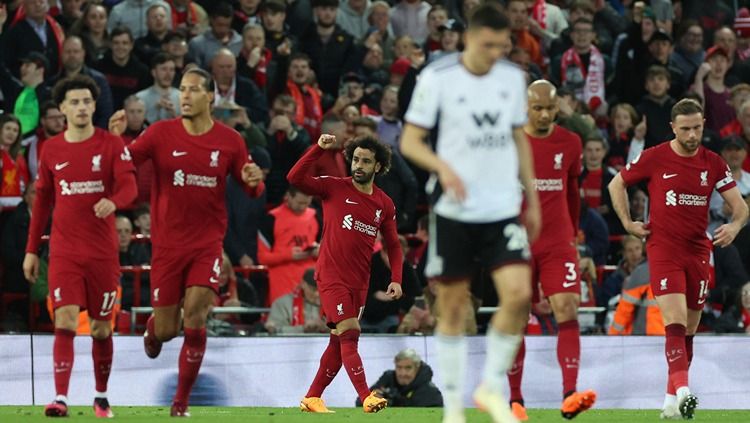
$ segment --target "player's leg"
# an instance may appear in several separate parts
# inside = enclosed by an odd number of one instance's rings
[[[376,397],[372,395],[367,384],[366,377],[361,357],[358,351],[358,344],[361,332],[361,328],[359,324],[358,317],[348,317],[343,320],[336,323],[335,335],[337,334],[340,342],[341,354],[341,361],[358,396],[363,405],[363,410],[367,413],[377,412],[386,407],[387,402],[385,399]],[[343,308],[346,310],[346,303]]]
[[[183,321],[184,321],[184,339],[178,362],[178,383],[172,406],[172,415],[182,415],[186,414],[190,392],[198,375],[206,348],[206,322],[211,307],[214,303],[216,296],[215,291],[209,287],[203,286],[189,286],[185,293]]]
[[[144,349],[148,358],[156,358],[160,353],[163,343],[172,339],[178,335],[182,323],[181,304],[184,294],[184,273],[186,272],[192,256],[183,251],[175,251],[163,248],[154,248],[153,253],[150,283],[151,287],[151,303],[153,307],[153,313],[148,319],[144,335]]]
[[[669,379],[675,391],[677,405],[682,413],[684,406],[691,414],[697,404],[697,400],[690,392],[688,385],[688,358],[686,345],[687,307],[685,295],[676,293],[657,296],[656,300],[660,308],[665,325],[666,336],[665,351],[668,367]]]
[[[96,417],[113,417],[114,415],[110,407],[107,395],[107,387],[113,360],[113,345],[111,325],[111,320],[98,320],[92,319],[90,323],[92,340],[92,353],[95,381],[95,390],[94,409]]]
[[[329,339],[329,343],[321,356],[318,370],[313,380],[307,393],[300,403],[300,409],[305,412],[326,413],[333,413],[334,411],[329,410],[326,406],[321,397],[325,389],[332,381],[340,370],[342,363],[341,345],[338,334],[339,333],[332,329]]]

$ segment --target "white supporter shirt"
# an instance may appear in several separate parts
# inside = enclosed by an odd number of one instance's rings
[[[466,190],[465,202],[459,202],[447,194],[440,195],[434,207],[435,213],[443,217],[467,223],[484,223],[508,219],[519,215],[522,198],[517,150],[513,136],[513,129],[524,125],[527,119],[526,90],[527,85],[523,73],[516,66],[504,61],[498,61],[487,74],[479,76],[471,73],[461,64],[459,53],[442,58],[428,65],[420,74],[405,119],[409,123],[425,129],[437,129],[436,154],[450,165],[462,181]],[[433,186],[437,186],[434,174],[431,180]]]

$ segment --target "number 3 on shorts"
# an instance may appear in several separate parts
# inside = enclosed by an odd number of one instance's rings
[[[572,262],[565,262],[564,264],[567,270],[567,275],[566,273],[565,279],[568,281],[577,281],[577,279],[576,264]]]

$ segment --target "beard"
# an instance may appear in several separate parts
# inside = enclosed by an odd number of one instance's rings
[[[362,173],[358,175],[355,171],[352,175],[353,180],[359,184],[360,184],[364,185],[372,182],[374,178],[375,172],[369,172],[361,171]]]
[[[317,23],[317,25],[323,28],[327,29],[333,27],[335,24],[335,20],[334,20],[330,22],[325,22],[321,20],[320,19]]]

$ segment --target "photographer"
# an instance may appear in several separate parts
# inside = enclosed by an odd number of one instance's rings
[[[401,351],[394,357],[395,369],[386,371],[370,389],[389,401],[388,407],[442,407],[443,403],[442,394],[432,381],[433,373],[431,367],[424,362],[414,349],[409,348]],[[358,400],[356,405],[361,406]]]

